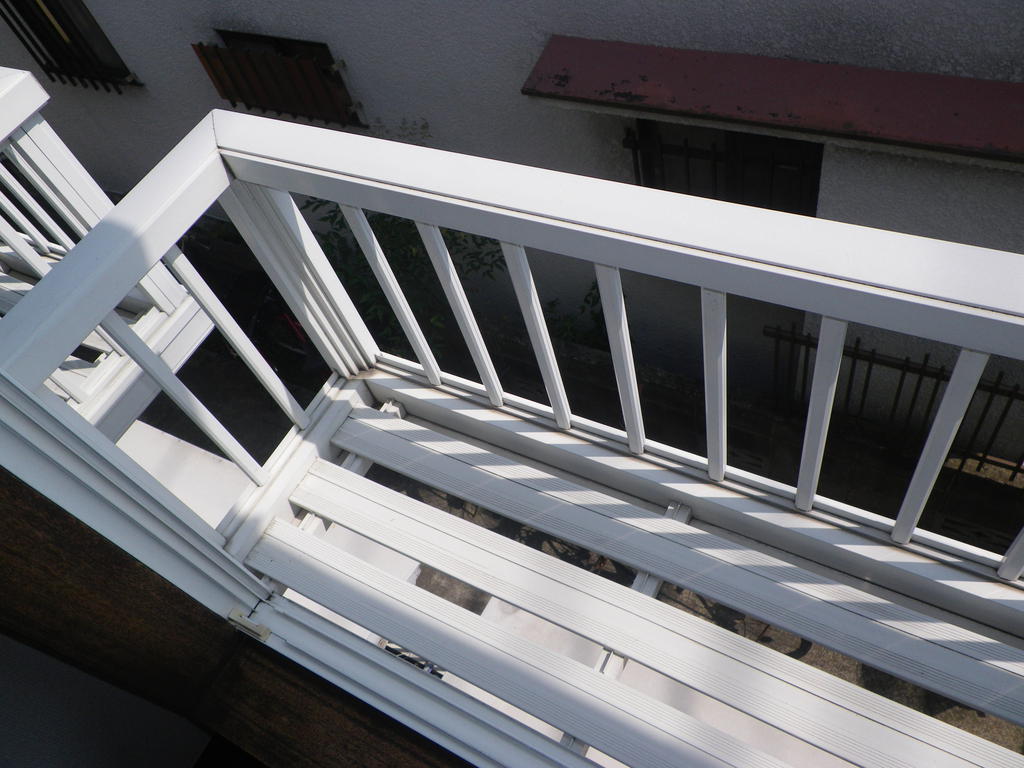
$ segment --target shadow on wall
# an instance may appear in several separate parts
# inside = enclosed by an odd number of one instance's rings
[[[183,718],[0,634],[0,765],[31,767],[74,765],[78,768],[103,768],[144,765],[154,768],[191,768],[209,741],[209,735]]]

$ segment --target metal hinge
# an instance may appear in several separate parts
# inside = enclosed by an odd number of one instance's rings
[[[262,642],[266,642],[272,633],[269,628],[253,621],[243,613],[243,609],[236,607],[229,612],[228,621],[234,625],[236,629]]]

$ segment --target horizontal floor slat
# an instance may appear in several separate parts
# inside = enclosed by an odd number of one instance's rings
[[[979,765],[1020,764],[1017,758],[981,740],[965,736],[957,730],[786,657],[631,590],[405,496],[327,462],[318,461],[291,498],[295,504],[338,523],[673,678],[785,732],[858,765],[912,766],[967,765],[960,757]],[[973,739],[972,749],[956,758],[951,755]]]
[[[898,629],[859,613],[879,610],[877,597],[843,586],[840,605],[813,594],[825,587],[822,576],[768,557],[685,524],[605,496],[601,502],[587,489],[571,490],[567,480],[521,465],[402,420],[368,411],[348,420],[336,437],[337,445],[503,515],[601,553],[829,647],[966,704],[1019,723],[1024,722],[1024,679],[1008,670],[979,660],[978,656],[1013,662],[1016,651],[982,636],[959,631],[938,620],[891,604],[883,606],[911,631]],[[945,646],[920,636],[929,627],[958,639],[941,639]],[[517,475],[513,483],[502,477],[503,467]],[[722,558],[751,562],[742,566]]]
[[[672,768],[681,764],[700,766],[783,766],[779,761],[593,670],[503,630],[471,612],[383,572],[349,554],[286,523],[274,522],[246,559],[248,565],[367,628],[390,639],[518,706],[532,711],[541,718],[633,766]]]

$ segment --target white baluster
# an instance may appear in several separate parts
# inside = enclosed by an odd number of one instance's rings
[[[810,399],[805,429],[795,502],[796,508],[805,511],[811,509],[818,484],[839,372],[843,354],[847,323],[827,317],[822,317],[815,360]]]
[[[727,412],[726,373],[727,346],[726,321],[726,293],[702,288],[701,295],[705,389],[706,428],[709,478],[718,482],[724,479],[727,451]]]

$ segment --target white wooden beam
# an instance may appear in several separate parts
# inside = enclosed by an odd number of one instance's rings
[[[218,298],[183,254],[176,250],[167,255],[164,260],[173,273],[183,284],[221,332],[228,343],[245,363],[270,396],[297,427],[304,428],[308,423],[308,416],[296,401],[280,378]]]
[[[1008,581],[1013,581],[1019,579],[1024,570],[1024,528],[1018,534],[1011,545],[1007,550],[998,568],[997,573],[999,577]]]
[[[595,269],[604,317],[608,335],[619,397],[630,450],[633,454],[643,454],[645,447],[645,433],[624,297],[619,269],[595,264]]]
[[[227,538],[226,551],[239,559],[244,558],[273,519],[290,520],[294,514],[288,496],[316,459],[336,455],[329,440],[349,415],[353,402],[364,405],[365,386],[357,380],[353,381],[333,376],[324,385],[309,407],[310,426],[304,430],[292,429],[264,465],[271,479],[263,486],[253,485],[249,492],[244,494],[219,524],[217,529]]]
[[[47,238],[21,211],[4,193],[3,187],[0,187],[0,212],[11,222],[22,231],[38,252],[42,254],[48,254],[50,250]]]
[[[377,280],[429,381],[436,386],[441,385],[440,369],[431,349],[409,304],[363,211],[343,204],[341,208],[344,217]]]
[[[246,560],[249,565],[349,619],[420,654],[469,681],[567,731],[575,733],[608,754],[629,760],[636,768],[684,764],[720,768],[726,765],[782,766],[781,762],[679,711],[664,705],[536,644],[508,632],[447,601],[378,570],[357,558],[287,524],[274,523]]]
[[[909,542],[962,421],[988,360],[988,355],[965,349],[960,353],[902,503],[892,533],[892,539],[898,543],[905,544]]]
[[[269,597],[268,589],[223,551],[224,540],[209,525],[127,456],[105,436],[54,396],[39,398],[0,371],[0,454],[5,468],[211,610],[225,617],[237,605],[252,606]]]
[[[805,511],[811,510],[818,484],[838,377],[843,355],[847,323],[828,317],[822,317],[815,360],[811,392],[801,456],[795,504],[796,508]]]
[[[23,129],[13,136],[7,154],[19,172],[28,180],[31,185],[66,222],[76,236],[81,237],[102,218],[102,214],[98,215],[93,213],[75,188],[65,182],[58,172],[56,163],[29,139]],[[114,206],[108,202],[107,210]]]
[[[394,397],[405,404],[412,418],[379,426],[392,436],[413,443],[407,446],[358,426],[377,426],[385,417],[370,410],[347,423],[338,434],[337,447],[357,450],[379,463],[492,510],[581,545],[732,606],[845,653],[857,656],[887,633],[888,627],[860,627],[861,618],[839,619],[846,612],[886,624],[900,632],[923,630],[927,640],[987,663],[989,641],[975,634],[970,640],[948,623],[920,622],[919,614],[893,603],[818,587],[819,579],[775,557],[761,555],[752,563],[749,550],[738,551],[726,542],[701,546],[717,537],[598,493],[592,505],[579,485],[564,478],[565,472],[659,505],[678,499],[693,509],[694,517],[844,572],[1015,635],[1024,634],[1024,618],[1018,588],[994,581],[990,572],[970,571],[877,538],[867,547],[865,532],[843,520],[833,524],[785,509],[770,496],[749,493],[736,486],[712,484],[684,467],[622,455],[621,450],[581,435],[556,433],[549,425],[507,418],[495,419],[491,407],[397,380],[388,386],[382,374],[366,381],[378,401]],[[901,675],[928,671],[906,659],[921,659],[922,652],[893,638],[868,663]],[[532,459],[530,473],[522,472],[522,462],[491,453],[474,440]],[[411,419],[424,419],[471,438],[438,437]],[[637,530],[653,531],[676,547],[652,540],[638,550]],[[978,675],[970,669],[964,673],[964,689],[953,698],[971,697]],[[582,516],[559,503],[568,500],[612,521]],[[762,591],[762,578],[776,583],[786,591],[773,597]],[[508,487],[494,478],[512,479],[525,488],[506,498]],[[951,660],[936,662],[934,672],[947,677]],[[467,482],[474,469],[486,470],[477,482]],[[839,633],[818,634],[827,626],[843,627]],[[917,683],[932,689],[940,681],[919,679]],[[900,644],[899,662],[889,655]],[[870,645],[852,642],[855,635]],[[725,560],[738,568],[722,567]],[[796,603],[806,610],[791,611]]]
[[[648,594],[615,583],[396,492],[351,475],[326,462],[317,462],[292,497],[299,506],[474,586],[506,602],[721,701],[731,707],[856,764],[873,764],[881,753],[891,754],[898,765],[917,766],[923,761],[948,759],[941,748],[959,743],[961,733],[877,697],[794,660],[781,661],[777,653],[650,598],[657,585],[645,582]],[[597,671],[614,680],[617,661],[606,656]],[[960,757],[977,755],[968,747]],[[928,729],[928,739],[922,739],[920,729]]]
[[[332,622],[293,601],[276,597],[259,605],[252,618],[269,627],[272,632],[267,644],[283,655],[317,674],[481,768],[593,768],[593,763],[560,747],[545,736],[453,686],[439,684],[436,678],[349,632],[340,632]]]
[[[3,105],[3,110],[0,110],[0,142],[2,142],[49,101],[49,97],[33,74],[28,72],[4,67],[0,67],[0,101]]]
[[[571,424],[571,414],[563,382],[526,254],[523,246],[502,242],[501,246],[509,274],[538,365],[548,398],[554,414],[556,424],[562,429],[569,429]]]
[[[220,198],[221,204],[293,313],[303,326],[319,353],[331,367],[346,376],[351,376],[372,365],[371,353],[375,356],[376,346],[305,221],[288,193],[234,181]]]
[[[501,384],[449,252],[439,229],[433,225],[416,222],[416,226],[461,331],[482,383],[486,389],[490,402],[496,407],[500,407],[504,400]]]
[[[718,483],[724,479],[727,456],[727,341],[726,318],[726,294],[702,288],[701,295],[705,397],[706,431],[708,464],[708,476]]]
[[[254,482],[262,486],[267,480],[267,473],[209,410],[175,375],[169,366],[138,337],[116,313],[111,313],[103,322],[102,326],[139,367],[143,369],[196,425]]]
[[[0,164],[0,181],[4,187],[10,190],[17,199],[46,230],[54,244],[65,252],[72,247],[73,243],[64,230],[11,173],[4,166]],[[0,154],[3,154],[4,147],[0,146]]]
[[[40,278],[49,271],[50,265],[35,249],[31,247],[23,236],[4,217],[0,215],[0,242],[4,243],[11,251],[4,257],[11,259],[29,275],[35,277]]]
[[[33,187],[65,220],[75,234],[82,236],[99,222],[114,206],[106,194],[45,120],[35,114],[11,135],[9,156]],[[155,306],[169,314],[184,297],[183,288],[174,281],[162,264],[156,264],[139,282],[138,287],[132,290],[133,297]]]
[[[258,117],[218,111],[213,114],[225,158],[239,178],[339,201],[547,251],[809,311],[1014,357],[1024,344],[1024,320],[1015,286],[1024,282],[1024,265],[1018,255],[694,197],[681,198],[671,193],[461,155],[293,124],[263,125]]]

